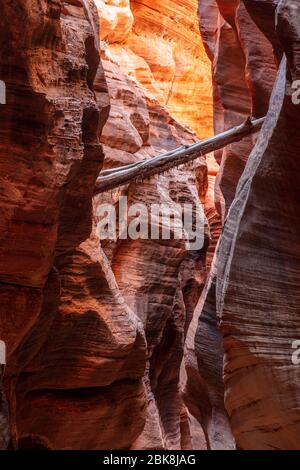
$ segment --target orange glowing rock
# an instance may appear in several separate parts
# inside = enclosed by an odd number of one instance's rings
[[[123,72],[132,77],[157,99],[161,105],[166,106],[174,118],[183,124],[192,128],[199,137],[204,138],[213,133],[212,107],[211,72],[211,65],[204,48],[199,32],[198,13],[198,0],[189,0],[183,3],[179,0],[166,1],[160,0],[145,0],[141,1],[131,0],[96,0],[100,18],[100,38],[105,41],[113,60],[117,62]]]

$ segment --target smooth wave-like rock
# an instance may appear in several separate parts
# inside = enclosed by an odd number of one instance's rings
[[[0,79],[6,83],[6,105],[0,105],[0,338],[7,346],[6,367],[0,365],[0,448],[23,449],[142,450],[299,449],[300,403],[299,399],[300,367],[292,362],[293,341],[300,339],[299,304],[299,142],[300,106],[295,99],[295,82],[300,80],[300,8],[298,0],[200,0],[131,0],[39,0],[2,0],[0,27]],[[113,239],[105,240],[99,235],[100,210],[103,204],[113,204],[120,218],[119,196],[127,196],[127,204],[164,204],[174,210],[174,204],[190,204],[203,223],[198,231],[202,244],[190,251],[184,239],[124,238],[121,229]],[[230,145],[210,156],[144,180],[138,179],[114,191],[94,196],[94,185],[100,171],[144,160],[211,134],[218,133],[248,118],[267,115],[261,133]],[[165,224],[154,216],[149,229],[160,228]],[[173,220],[180,223],[183,217],[177,207]]]
[[[299,79],[299,49],[300,37],[299,18],[300,10],[298,1],[272,2],[276,11],[275,32],[286,57],[282,59],[265,124],[249,159],[244,173],[239,183],[235,199],[230,210],[218,254],[219,259],[217,293],[217,309],[220,316],[225,349],[224,364],[225,401],[238,447],[245,449],[299,449],[299,421],[300,411],[299,392],[300,370],[292,361],[292,342],[300,337],[298,280],[299,276],[298,235],[299,231],[298,170],[300,109],[292,100],[292,79]],[[247,2],[247,8],[256,16],[259,10],[261,2]]]
[[[63,101],[63,91],[50,88],[51,96],[60,107],[59,119],[49,138],[54,150],[56,133],[60,137],[58,149],[70,152],[59,154],[64,164],[75,163],[68,180],[60,160],[55,174],[60,180],[64,189],[56,214],[56,236],[48,276],[41,287],[37,318],[31,318],[31,323],[8,363],[5,382],[11,417],[11,446],[23,449],[164,449],[191,448],[193,442],[192,420],[182,399],[180,380],[180,370],[186,333],[206,277],[206,255],[210,233],[204,210],[207,203],[208,171],[204,157],[188,168],[180,168],[121,189],[121,194],[128,196],[128,205],[136,202],[172,204],[190,202],[203,219],[203,246],[189,253],[185,240],[120,240],[105,242],[99,240],[97,233],[97,212],[102,203],[116,203],[118,194],[108,194],[93,198],[93,215],[91,210],[94,181],[101,168],[104,154],[104,169],[140,160],[197,140],[195,133],[176,119],[147,88],[124,71],[105,43],[101,44],[101,61],[99,65],[97,17],[92,3],[70,2],[55,14],[56,28],[65,32],[53,44],[47,44],[46,50],[55,53],[55,47],[66,49],[65,56],[57,53],[56,77],[71,74],[69,64],[80,66],[71,53],[82,51],[82,67],[71,83],[61,81],[67,96]],[[111,6],[117,21],[107,25],[107,34],[111,41],[121,40],[116,31],[124,31],[131,24],[127,2]],[[79,30],[70,41],[70,28],[75,31]],[[38,79],[46,81],[39,70]],[[42,88],[46,95],[48,82]],[[48,68],[41,62],[45,74]],[[20,311],[20,322],[24,320]]]
[[[271,45],[249,16],[243,3],[239,1],[206,0],[199,2],[200,29],[207,53],[212,62],[212,66],[214,106],[214,127],[216,133],[221,132],[245,120],[250,116],[261,117],[266,114],[269,100],[276,74],[276,67]],[[250,136],[217,152],[215,156],[220,165],[220,170],[217,177],[218,181],[216,188],[216,203],[223,220],[234,197],[237,184],[245,166],[246,162],[255,142],[255,136]]]
[[[45,339],[54,316],[60,293],[60,277],[55,260],[58,255],[72,250],[89,236],[91,228],[92,198],[94,184],[102,165],[103,153],[98,138],[98,132],[103,124],[93,90],[93,81],[99,65],[98,40],[98,16],[93,2],[89,0],[78,1],[52,2],[41,0],[37,5],[28,0],[11,2],[3,0],[0,24],[0,67],[1,79],[6,82],[7,104],[0,107],[1,135],[0,202],[1,220],[0,253],[0,288],[1,306],[0,325],[1,339],[7,343],[7,366],[4,383],[9,406],[12,445],[16,445],[22,431],[23,416],[19,420],[19,414],[18,385],[19,376],[38,352]]]

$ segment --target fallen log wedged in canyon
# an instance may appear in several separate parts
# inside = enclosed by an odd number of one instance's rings
[[[0,372],[0,449],[41,450],[214,450],[299,449],[300,415],[300,367],[292,359],[294,341],[300,340],[299,303],[300,258],[299,253],[300,108],[291,97],[300,71],[300,10],[296,0],[119,0],[38,0],[2,0],[0,39],[0,77],[7,85],[7,104],[0,107],[0,213],[0,337],[7,345],[5,376]],[[120,196],[127,198],[128,223],[132,221],[128,208],[139,204],[165,207],[189,205],[203,222],[203,247],[189,251],[184,240],[174,238],[172,228],[169,239],[124,238],[117,227],[114,239],[102,240],[98,228],[101,208],[107,204],[114,207],[116,226],[121,228]],[[149,233],[158,229],[163,233],[166,224],[162,217],[150,218]],[[183,218],[177,209],[173,226]],[[286,57],[277,71],[283,51]],[[202,157],[217,148],[213,156]]]
[[[155,174],[161,173],[171,168],[191,162],[199,157],[215,151],[233,142],[239,141],[246,136],[260,130],[265,118],[261,118],[256,120],[247,120],[240,125],[228,130],[223,133],[188,146],[181,147],[165,154],[140,162],[119,168],[120,169],[107,170],[103,175],[99,177],[96,183],[94,194],[99,194],[116,188],[138,178],[146,178]]]

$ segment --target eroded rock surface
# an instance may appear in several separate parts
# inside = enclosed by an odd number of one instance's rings
[[[206,0],[199,2],[200,29],[207,53],[212,62],[214,97],[214,125],[216,134],[243,122],[249,115],[257,118],[264,116],[267,112],[270,95],[276,74],[276,67],[271,45],[263,34],[249,16],[243,3],[239,1]],[[234,197],[236,186],[243,171],[247,160],[255,142],[256,136],[250,136],[217,152],[215,156],[220,165],[220,171],[218,175],[218,183],[216,187],[216,204],[223,219]]]
[[[211,447],[221,447],[224,443],[214,431],[218,428],[212,424],[218,422],[223,438],[228,436],[228,419],[224,423],[223,392],[231,430],[237,447],[241,449],[299,449],[299,368],[292,363],[292,342],[300,337],[297,278],[298,223],[297,180],[299,108],[292,100],[293,81],[299,78],[299,6],[297,1],[246,1],[240,2],[201,2],[200,15],[209,20],[200,22],[207,49],[214,62],[215,98],[215,118],[217,127],[225,116],[235,114],[241,102],[239,98],[248,95],[248,106],[256,116],[268,110],[265,124],[256,144],[245,141],[239,149],[240,169],[243,173],[240,180],[236,166],[237,158],[228,159],[227,152],[232,152],[232,147],[216,157],[221,160],[220,187],[225,199],[224,211],[229,211],[209,278],[197,308],[195,316],[188,333],[185,362],[188,374],[185,399],[191,411],[202,424]],[[238,39],[238,49],[243,51],[244,65],[240,66],[239,81],[245,77],[246,91],[234,81],[225,86],[230,67],[230,56],[226,54],[227,62],[222,60],[221,50],[227,47],[230,36]],[[283,52],[286,56],[282,60],[271,100],[268,106],[270,88],[273,84],[275,66],[280,62]],[[210,27],[219,14],[223,15],[216,28]],[[195,392],[202,388],[201,399]],[[221,192],[217,186],[217,197]]]
[[[145,372],[142,378],[146,394],[144,403],[145,407],[137,417],[137,423],[145,418],[145,428],[131,445],[133,449],[149,449],[166,448],[170,449],[191,448],[191,432],[188,414],[182,400],[179,377],[186,332],[205,281],[206,271],[206,255],[209,232],[201,200],[205,200],[208,187],[208,172],[205,160],[200,158],[198,162],[190,168],[176,169],[143,181],[139,181],[110,194],[96,196],[94,200],[95,224],[98,211],[103,203],[114,203],[117,209],[120,196],[126,196],[129,207],[135,204],[144,204],[150,209],[152,204],[163,204],[173,210],[174,203],[189,204],[201,215],[206,226],[201,246],[190,253],[186,246],[186,240],[123,240],[119,233],[116,240],[101,243],[108,275],[114,277],[120,293],[129,309],[134,313],[144,327],[148,355],[144,361]],[[129,76],[124,74],[105,49],[102,53],[102,61],[107,80],[111,104],[111,113],[101,136],[106,156],[104,168],[117,167],[144,159],[161,152],[170,150],[183,144],[195,141],[195,134],[177,122],[170,114],[148,91]],[[162,225],[162,220],[151,219],[149,230]],[[101,101],[101,90],[98,95]]]
[[[23,416],[19,417],[25,403],[16,396],[20,375],[32,376],[25,371],[47,337],[48,330],[54,317],[60,293],[60,276],[55,259],[59,254],[71,251],[90,235],[91,224],[92,194],[95,181],[102,165],[103,155],[98,139],[98,133],[101,126],[100,113],[92,88],[95,74],[99,66],[97,12],[92,1],[52,1],[42,0],[38,3],[17,1],[2,1],[0,44],[0,75],[7,87],[7,104],[0,107],[1,131],[1,184],[0,206],[1,214],[0,259],[1,305],[0,325],[1,337],[7,344],[7,366],[5,383],[9,406],[11,431],[13,444],[25,434],[32,441],[31,429],[24,426]],[[38,438],[41,429],[37,426],[33,432]],[[34,389],[30,386],[21,393],[31,393]],[[34,428],[34,418],[31,413],[31,424]],[[30,400],[28,408],[35,409]],[[43,428],[47,421],[44,415]],[[53,414],[54,405],[49,412]]]
[[[299,133],[300,107],[292,101],[292,81],[299,78],[299,51],[300,37],[299,18],[300,10],[298,1],[273,2],[276,18],[276,35],[286,56],[282,60],[266,121],[258,141],[250,157],[244,174],[239,184],[235,200],[231,208],[219,249],[219,267],[217,293],[217,307],[221,320],[221,330],[224,338],[225,354],[224,362],[225,402],[238,446],[243,449],[298,449],[300,444],[299,433],[300,399],[299,389],[300,369],[292,363],[292,342],[300,338],[299,299],[298,279],[300,266],[298,237],[299,231]],[[247,7],[254,16],[258,14],[261,2],[247,2]]]
[[[9,144],[16,151],[16,164],[4,168],[4,188],[11,189],[6,200],[18,189],[26,223],[23,228],[18,221],[24,252],[13,251],[25,265],[15,265],[16,273],[13,278],[13,259],[2,269],[9,282],[3,288],[4,308],[11,309],[11,298],[21,297],[15,307],[16,316],[0,315],[5,328],[0,334],[9,344],[9,353],[5,384],[10,413],[11,446],[23,449],[128,449],[191,448],[196,439],[192,435],[190,418],[181,396],[179,376],[186,333],[206,277],[206,252],[210,234],[204,211],[208,182],[207,164],[203,158],[189,168],[182,168],[121,189],[129,202],[162,203],[172,206],[176,203],[191,203],[203,220],[203,242],[197,250],[188,251],[185,240],[120,240],[100,244],[96,228],[99,205],[105,202],[116,202],[117,194],[95,197],[93,218],[91,211],[94,182],[101,168],[104,154],[98,140],[100,135],[105,154],[105,168],[131,163],[196,140],[195,132],[176,121],[163,100],[124,70],[105,43],[101,46],[103,67],[99,64],[97,15],[92,1],[49,2],[45,1],[35,10],[28,1],[20,10],[28,15],[30,25],[40,24],[37,36],[28,29],[28,41],[24,50],[24,72],[20,72],[22,92],[30,89],[29,117],[24,124],[24,136],[18,122],[14,125],[11,108],[5,108],[4,113],[10,113],[6,124]],[[127,1],[101,6],[114,14],[112,22],[107,16],[103,32],[113,43],[124,40],[132,26],[132,15]],[[15,24],[4,24],[3,40],[9,32],[19,40],[20,17],[15,16]],[[13,104],[19,95],[13,87],[15,78],[5,77]],[[27,172],[10,175],[21,157]],[[29,150],[37,124],[42,136],[35,136],[38,153]],[[11,221],[5,237],[17,246]],[[210,100],[207,80],[204,99],[209,117]],[[34,99],[42,103],[36,112],[32,112]],[[189,37],[201,43],[195,29]],[[160,29],[162,12],[157,11],[157,24]],[[13,208],[7,214],[14,217],[19,212]],[[3,54],[3,70],[8,54]],[[156,30],[152,38],[159,42]],[[208,118],[205,122],[207,129],[211,126]],[[20,332],[16,327],[16,320],[20,322]],[[163,58],[166,44],[162,41]],[[158,219],[151,224],[162,225]],[[181,59],[187,60],[184,50]]]
[[[105,43],[110,55],[119,65],[123,72],[134,78],[149,91],[158,102],[169,110],[174,118],[195,130],[198,136],[202,138],[212,134],[212,117],[211,94],[210,65],[199,34],[199,28],[197,12],[198,6],[197,0],[187,0],[183,2],[179,0],[164,1],[160,0],[113,0],[95,0],[99,10],[101,26],[100,30],[101,38]]]
[[[299,449],[299,368],[292,364],[292,342],[300,338],[299,309],[299,209],[299,105],[292,102],[293,82],[299,79],[299,3],[295,0],[201,1],[199,7],[200,26],[204,47],[198,34],[197,1],[96,0],[98,12],[92,0],[41,0],[37,5],[30,1],[3,1],[0,28],[0,79],[7,83],[7,105],[0,107],[0,199],[1,221],[0,252],[0,334],[7,344],[7,367],[0,388],[0,447],[27,449],[230,449]],[[212,63],[214,122],[217,133],[251,116],[267,115],[262,133],[215,153],[221,171],[211,155],[189,167],[182,167],[93,198],[94,183],[100,170],[132,163],[212,134],[212,114],[209,77],[210,66],[203,47]],[[185,239],[157,240],[124,239],[118,230],[114,240],[100,240],[98,228],[100,206],[106,202],[118,207],[119,196],[127,196],[127,204],[164,204],[174,209],[174,203],[190,203],[203,221],[203,244],[189,252]],[[161,220],[153,218],[149,228],[162,227]],[[102,24],[99,45],[98,13]],[[182,216],[175,210],[175,221]]]
[[[207,53],[212,62],[212,72],[214,91],[214,124],[216,132],[221,132],[243,121],[249,116],[262,117],[268,109],[268,102],[276,72],[276,67],[272,52],[272,47],[253,21],[242,3],[207,0],[199,4],[200,28]],[[184,374],[185,398],[190,410],[203,427],[209,447],[213,449],[231,448],[235,446],[224,404],[223,365],[223,341],[219,331],[216,309],[216,276],[219,264],[222,260],[214,259],[210,274],[195,313],[188,334],[186,346],[185,365],[188,374]],[[251,136],[216,152],[215,158],[221,164],[214,187],[215,196],[210,198],[210,225],[214,235],[210,250],[212,256],[221,231],[222,222],[234,197],[236,186],[244,169],[246,162],[256,140],[256,136]]]

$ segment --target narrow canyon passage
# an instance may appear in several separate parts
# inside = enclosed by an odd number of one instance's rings
[[[100,139],[104,150],[104,169],[123,166],[176,148],[183,144],[189,144],[213,134],[213,119],[211,65],[200,36],[197,1],[179,3],[161,1],[146,3],[124,1],[111,4],[97,1],[100,22],[101,58],[109,96],[110,111]],[[197,251],[188,251],[183,240],[150,240],[115,239],[101,242],[105,278],[113,278],[126,306],[141,322],[142,332],[145,336],[146,370],[143,376],[146,392],[145,424],[142,433],[137,432],[137,440],[130,445],[132,449],[147,448],[190,449],[192,437],[189,427],[189,413],[183,401],[180,380],[180,370],[187,330],[204,284],[208,267],[207,252],[211,230],[206,222],[205,241]],[[146,205],[161,204],[171,207],[175,202],[192,204],[194,210],[204,212],[213,202],[213,191],[208,195],[209,177],[213,188],[217,165],[212,156],[210,175],[204,158],[189,166],[185,166],[129,185],[111,193],[98,195],[94,199],[95,226],[99,209],[103,203],[118,205],[119,197],[127,197],[128,206],[142,203]],[[107,100],[100,82],[102,75],[96,78],[95,87],[99,100]],[[198,433],[201,447],[206,447],[205,435],[198,424]],[[132,348],[137,360],[141,361],[134,344]],[[140,427],[143,417],[141,413],[135,425]],[[151,220],[150,230],[161,223]]]
[[[41,0],[4,0],[0,23],[0,84],[4,83],[5,99],[0,107],[0,345],[5,346],[5,368],[0,360],[0,449],[63,450],[209,450],[300,449],[300,367],[292,361],[293,344],[300,339],[299,294],[299,103],[293,99],[294,84],[299,81],[300,8],[297,0]],[[207,156],[147,178],[137,180],[95,196],[95,184],[101,172],[142,161],[220,133],[242,123],[266,116],[263,128]],[[187,230],[181,208],[188,207],[193,220]],[[191,246],[189,229],[200,243]],[[153,207],[173,216],[162,218]],[[177,237],[177,228],[183,226],[184,237]],[[104,219],[111,209],[115,220]]]

